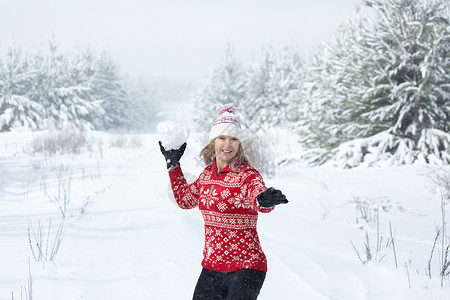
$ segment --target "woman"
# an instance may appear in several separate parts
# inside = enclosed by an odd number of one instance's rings
[[[202,270],[195,289],[193,299],[256,299],[264,281],[267,270],[267,261],[261,247],[256,228],[258,212],[266,213],[272,211],[276,205],[289,202],[279,190],[266,187],[261,176],[255,168],[251,167],[245,155],[241,144],[242,134],[240,123],[234,114],[235,108],[229,103],[220,109],[219,116],[212,126],[209,136],[210,142],[207,146],[203,148],[200,155],[207,166],[194,183],[188,185],[181,170],[179,161],[186,148],[186,142],[178,149],[166,151],[159,141],[161,152],[165,157],[172,187],[176,201],[180,208],[187,209],[199,207],[204,219],[205,229],[205,245],[203,253]]]

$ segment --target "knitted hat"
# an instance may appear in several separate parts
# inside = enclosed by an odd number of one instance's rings
[[[235,107],[230,103],[222,106],[219,111],[219,115],[213,124],[210,132],[209,137],[210,141],[221,135],[235,137],[241,140],[243,136],[241,127],[240,122],[237,118],[235,114]]]

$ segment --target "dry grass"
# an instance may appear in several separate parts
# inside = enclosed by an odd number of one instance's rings
[[[72,153],[80,153],[82,149],[86,147],[87,141],[87,135],[85,131],[81,129],[71,127],[67,127],[59,131],[51,131],[45,134],[37,135],[33,140],[31,144],[33,153],[55,154]]]

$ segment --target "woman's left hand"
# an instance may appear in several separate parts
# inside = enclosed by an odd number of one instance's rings
[[[285,195],[279,190],[275,189],[271,187],[264,192],[258,195],[257,198],[258,203],[260,207],[265,208],[269,208],[279,204],[284,204],[288,203],[288,200],[287,200]]]

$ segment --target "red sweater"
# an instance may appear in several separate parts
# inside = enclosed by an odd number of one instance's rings
[[[202,266],[207,269],[222,272],[231,272],[243,269],[254,269],[267,272],[267,260],[262,250],[257,232],[257,224],[258,212],[271,212],[274,207],[268,209],[259,207],[256,200],[257,195],[267,190],[261,176],[257,170],[250,166],[246,165],[241,166],[239,172],[234,172],[227,166],[218,174],[215,160],[210,166],[206,167],[195,182],[188,185],[180,168],[176,168],[168,172],[171,182],[176,201],[180,208],[190,209],[198,206],[204,218],[205,230],[205,243]]]

